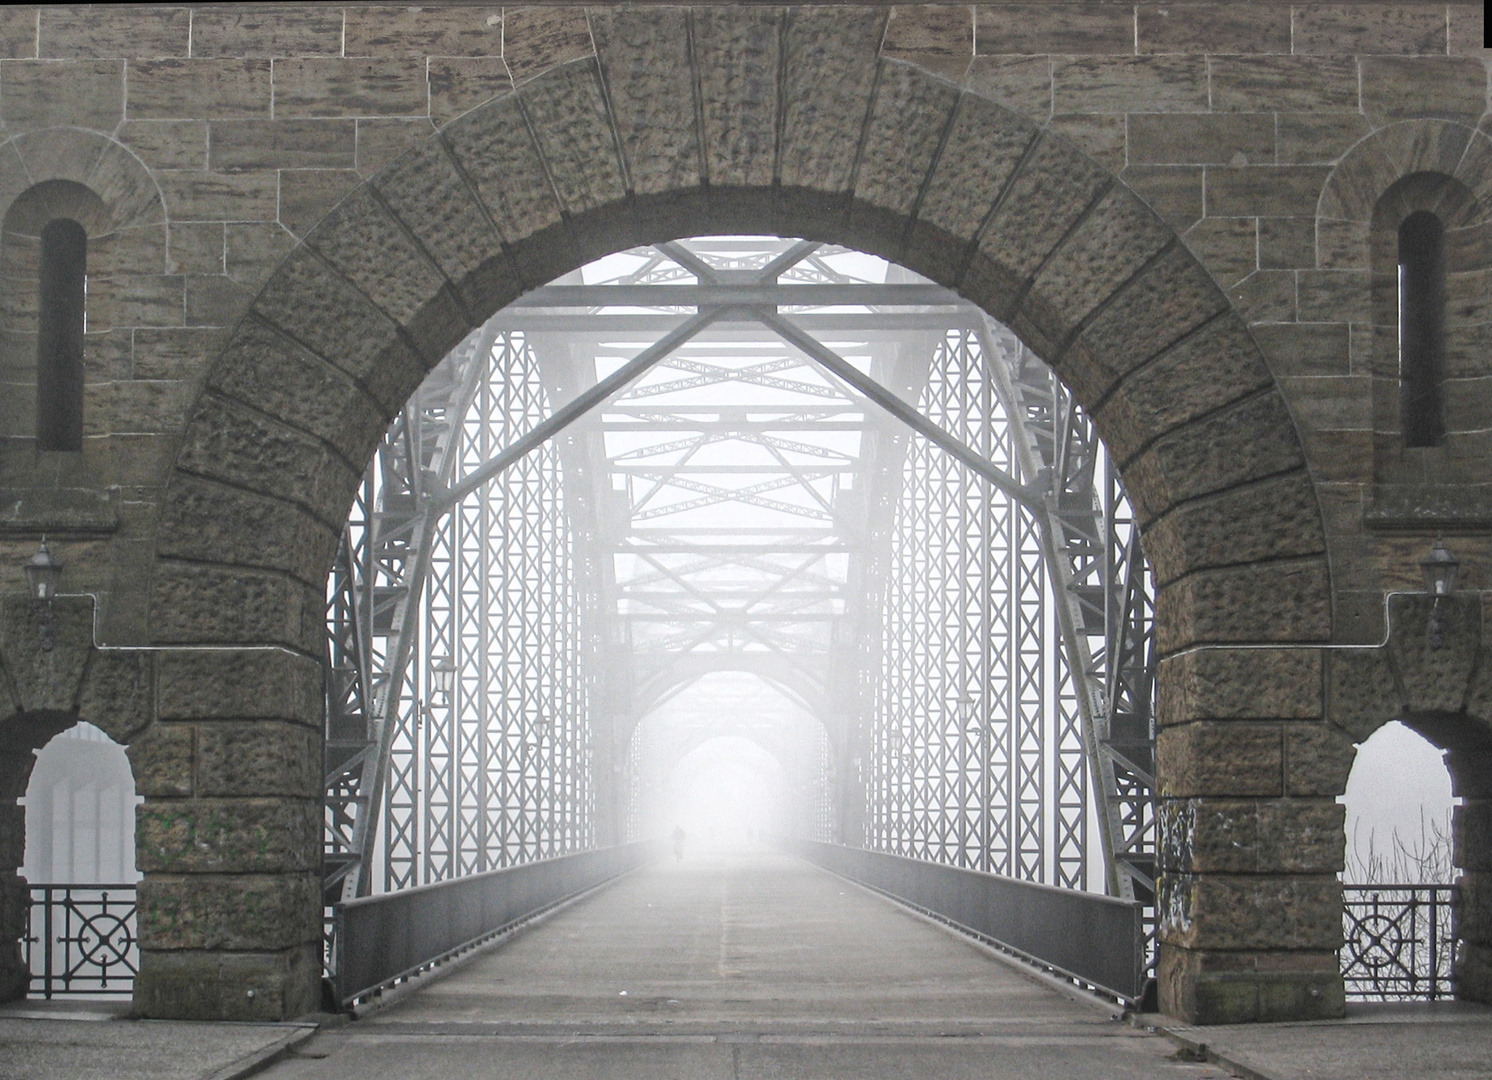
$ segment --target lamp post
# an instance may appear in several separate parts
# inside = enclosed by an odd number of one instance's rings
[[[24,566],[30,593],[37,608],[39,623],[39,644],[42,651],[49,652],[55,648],[55,630],[52,606],[57,590],[63,565],[54,559],[44,539],[38,551]]]
[[[1420,564],[1425,579],[1427,592],[1435,598],[1427,628],[1428,645],[1433,649],[1440,649],[1444,643],[1444,630],[1440,611],[1442,598],[1455,592],[1459,567],[1459,563],[1447,549],[1442,539],[1437,539],[1429,554]]]

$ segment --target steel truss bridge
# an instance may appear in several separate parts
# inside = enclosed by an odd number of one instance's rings
[[[388,431],[364,478],[328,585],[325,893],[328,904],[634,839],[654,827],[656,789],[680,758],[718,735],[737,735],[759,745],[791,771],[788,827],[805,836],[1152,903],[1154,871],[1153,599],[1132,512],[1090,423],[1051,372],[1005,328],[950,292],[871,256],[815,242],[739,237],[686,240],[617,254],[527,295],[472,333],[428,378]]]

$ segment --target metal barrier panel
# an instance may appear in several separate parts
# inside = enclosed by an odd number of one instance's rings
[[[344,1005],[432,965],[538,913],[655,858],[661,849],[656,841],[648,841],[566,855],[342,903],[333,908],[338,952],[335,980],[338,1000]]]
[[[1366,886],[1344,885],[1344,943],[1339,956],[1348,1000],[1435,1000],[1453,996],[1453,965],[1456,942],[1453,917],[1458,889],[1452,885],[1387,884]]]
[[[1070,976],[1126,1000],[1138,1001],[1145,986],[1143,905],[1100,895],[1021,881],[1016,879],[890,854],[804,840],[784,841],[786,850],[835,873],[909,903]]]
[[[50,999],[58,995],[131,995],[139,961],[136,933],[136,884],[127,883],[110,884],[38,884],[29,886],[30,902],[26,932],[23,939],[26,962],[31,973],[30,994]]]

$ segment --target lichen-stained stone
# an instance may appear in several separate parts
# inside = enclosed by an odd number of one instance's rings
[[[978,95],[966,93],[960,97],[957,112],[921,198],[905,254],[910,266],[944,284],[955,284],[963,272],[964,255],[995,202],[1038,133],[1037,125]],[[978,302],[987,298],[970,294]]]
[[[1180,948],[1166,941],[1163,934],[1157,962],[1160,1008],[1171,1015],[1183,1015],[1196,1024],[1260,1023],[1290,1020],[1341,1018],[1345,1013],[1345,994],[1337,950],[1240,951],[1236,950],[1205,951]]]
[[[1362,53],[1444,54],[1446,49],[1446,20],[1444,10],[1435,6],[1374,3],[1370,4],[1305,4],[1294,11],[1292,52],[1303,54],[1319,53],[1336,55]]]
[[[15,137],[12,143],[31,177],[37,181],[55,179],[86,183],[100,155],[109,142],[94,132],[71,128],[60,128],[25,132]]]
[[[137,809],[137,864],[144,873],[286,873],[319,869],[321,818],[318,802],[307,799],[275,798],[200,799],[185,800],[148,800]]]
[[[92,169],[84,182],[108,207],[110,227],[114,230],[126,230],[159,225],[165,220],[165,210],[160,191],[150,173],[136,156],[118,143],[110,141],[104,145]]]
[[[308,656],[299,656],[277,648],[228,649],[162,651],[158,661],[158,715],[161,720],[284,720],[319,728],[324,702],[323,678],[319,664]]]
[[[501,6],[462,6],[442,8],[381,6],[342,8],[345,31],[343,54],[347,56],[394,55],[451,58],[500,57],[502,50],[503,22]]]
[[[624,176],[617,154],[616,133],[612,128],[594,59],[587,59],[555,69],[518,91],[548,172],[564,208],[574,216],[621,199],[627,194]]]
[[[145,798],[183,798],[193,795],[195,764],[195,728],[192,724],[156,722],[130,743],[127,749],[136,795]]]
[[[369,189],[362,188],[347,197],[306,240],[337,271],[409,334],[432,367],[468,329],[469,321],[456,302],[449,283]]]
[[[881,56],[903,60],[956,81],[960,80],[970,66],[973,53],[973,13],[969,7],[932,5],[900,5],[891,9],[881,45]]]
[[[1482,58],[1462,57],[1413,57],[1367,56],[1362,58],[1362,96],[1364,113],[1377,122],[1429,116],[1475,122],[1485,113],[1487,105],[1486,69]]]
[[[192,55],[207,57],[290,57],[314,55],[334,56],[342,52],[343,16],[341,9],[318,6],[262,5],[232,6],[193,9],[192,28]]]
[[[183,57],[189,55],[192,12],[188,7],[139,8],[106,6],[81,8],[68,5],[45,5],[39,11],[37,21],[38,56],[45,58]]]
[[[1327,650],[1327,695],[1326,716],[1329,722],[1347,732],[1358,742],[1364,741],[1384,724],[1403,714],[1403,707],[1386,654],[1381,648]]]
[[[898,95],[909,109],[924,106],[918,95],[936,94],[926,73],[875,62],[876,45],[884,33],[885,17],[881,11],[809,7],[789,11],[783,34],[784,89],[779,171],[783,187],[804,189],[833,196],[850,188],[858,154],[862,177],[875,152],[868,145],[875,136],[875,122],[864,134],[865,147],[861,148],[861,130],[873,87],[880,103],[884,94]],[[877,71],[897,82],[893,89],[877,83]],[[882,103],[876,109],[885,118],[888,106]],[[909,126],[915,122],[909,114],[901,118]],[[918,131],[918,139],[925,141],[926,133]]]
[[[1356,752],[1356,746],[1351,736],[1333,725],[1310,722],[1284,724],[1285,754],[1285,792],[1291,796],[1337,797],[1344,791]]]
[[[311,57],[276,59],[274,77],[274,113],[277,118],[302,117],[424,116],[428,110],[428,85],[424,58],[383,57],[371,58]]]
[[[225,1021],[274,1021],[303,1016],[315,1010],[320,1003],[321,949],[319,941],[276,951],[161,950],[141,949],[139,973],[135,979],[134,1014],[147,1017]]]
[[[1145,102],[1145,111],[1193,113],[1208,111],[1209,105],[1207,58],[1199,56],[1106,56],[1092,57],[1053,58],[1053,107],[1055,113],[1125,113],[1133,111],[1136,100]]]
[[[340,369],[300,346],[266,323],[251,317],[240,323],[212,369],[207,385],[216,395],[249,405],[299,430],[329,442],[349,463],[364,460],[390,420],[382,405]]]
[[[1284,799],[1280,800],[1191,798],[1165,801],[1160,805],[1158,858],[1163,872],[1185,874],[1334,874],[1342,869],[1345,807],[1333,799]]]
[[[193,561],[283,570],[312,587],[324,581],[339,539],[339,531],[294,504],[184,474],[174,478],[170,498],[162,507],[160,522],[162,535],[156,549],[161,556]]]
[[[1321,553],[1327,548],[1316,493],[1308,472],[1300,471],[1237,487],[1218,495],[1183,503],[1149,524],[1144,531],[1144,549],[1158,584],[1165,584],[1191,572],[1233,565]],[[1250,527],[1240,529],[1239,522],[1250,522]]]
[[[324,590],[313,589],[279,572],[185,564],[161,560],[151,583],[150,618],[153,639],[162,644],[258,644],[277,645],[308,652],[325,647]]]
[[[864,133],[854,184],[855,201],[847,224],[851,235],[880,239],[880,250],[900,258],[901,239],[950,124],[960,95],[956,88],[892,60],[884,63],[876,86],[875,103]]]
[[[1243,950],[1272,948],[1300,950],[1334,950],[1341,945],[1342,919],[1341,883],[1334,874],[1294,875],[1210,874],[1194,876],[1163,875],[1157,905],[1165,922],[1164,941],[1183,948]],[[1168,913],[1178,910],[1188,912],[1185,920],[1167,918]]]
[[[981,54],[1128,54],[1134,51],[1135,12],[1130,6],[1087,3],[1054,5],[1041,3],[983,4],[975,8],[975,48]]]
[[[1324,641],[1330,636],[1331,614],[1328,566],[1324,556],[1315,556],[1194,572],[1162,588],[1157,599],[1157,645],[1165,653],[1197,643],[1269,642],[1273,641],[1306,642]]]
[[[134,61],[129,64],[128,93],[128,111],[131,120],[213,119],[259,117],[270,118],[273,113],[272,60],[266,59],[179,59]],[[5,75],[0,68],[0,83]],[[4,92],[0,85],[0,101]]]
[[[714,6],[694,9],[694,50],[700,85],[707,182],[718,187],[766,186],[772,183],[776,172],[781,10],[749,6]]]
[[[275,795],[314,799],[321,797],[323,780],[321,732],[314,728],[282,722],[232,720],[197,724],[197,766],[195,794],[202,797]]]
[[[207,172],[175,172],[156,174],[169,218],[174,221],[274,221],[278,213],[278,183],[274,173],[248,172],[240,174]]]
[[[1351,56],[1222,56],[1210,58],[1209,65],[1212,111],[1321,113],[1335,111],[1356,113],[1359,109],[1358,63]]]
[[[1459,713],[1464,708],[1481,645],[1481,597],[1464,594],[1438,598],[1423,594],[1391,596],[1389,600],[1390,633],[1386,652],[1404,696],[1404,708],[1411,713]],[[1428,630],[1432,614],[1437,614],[1443,628],[1439,645],[1432,644]]]
[[[503,13],[503,57],[515,81],[523,82],[556,66],[593,55],[594,47],[585,8],[577,6],[506,8]]]
[[[702,168],[693,76],[689,53],[689,15],[684,8],[635,8],[597,9],[591,16],[591,28],[632,191],[641,196],[698,187]]]
[[[477,56],[473,57],[430,57],[428,63],[429,116],[436,124],[443,124],[513,88],[513,82],[503,61],[498,56]]]
[[[1280,724],[1231,720],[1174,725],[1160,730],[1157,740],[1157,773],[1161,796],[1168,799],[1194,797],[1280,797],[1283,793],[1283,744]]]
[[[346,513],[346,501],[361,475],[358,467],[341,459],[316,439],[282,425],[227,400],[206,395],[198,401],[196,413],[177,460],[177,470],[214,479],[253,492],[260,492],[301,505],[336,529]]]
[[[323,168],[352,168],[355,163],[356,120],[347,119],[291,119],[257,120],[216,120],[209,124],[211,169],[229,171],[252,169]]]
[[[263,289],[253,308],[261,317],[357,380],[384,408],[389,417],[396,413],[427,372],[425,363],[405,342],[394,323],[303,245],[291,253]]]
[[[1230,3],[1200,3],[1183,5],[1152,3],[1139,5],[1136,12],[1136,48],[1139,53],[1198,53],[1207,54],[1290,53],[1291,9],[1282,6]]]
[[[80,717],[95,725],[116,742],[126,745],[150,724],[154,710],[154,658],[152,654],[133,650],[93,650],[78,695],[77,712]]]
[[[321,929],[316,915],[320,902],[320,885],[315,874],[197,874],[181,875],[151,874],[138,887],[139,945],[145,950],[217,950],[234,951],[273,950],[319,940]]]
[[[1322,653],[1312,649],[1216,649],[1198,649],[1160,662],[1158,720],[1164,726],[1205,720],[1236,719],[1318,719],[1322,714]]]

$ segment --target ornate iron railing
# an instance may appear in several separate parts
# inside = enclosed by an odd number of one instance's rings
[[[1452,920],[1456,889],[1453,885],[1398,885],[1344,886],[1344,944],[1340,954],[1347,995],[1351,1000],[1434,1000],[1451,995],[1455,941]]]
[[[132,884],[42,884],[30,886],[31,900],[25,943],[26,958],[32,978],[31,994],[49,999],[58,994],[129,995],[139,966],[136,933],[136,886]]]

